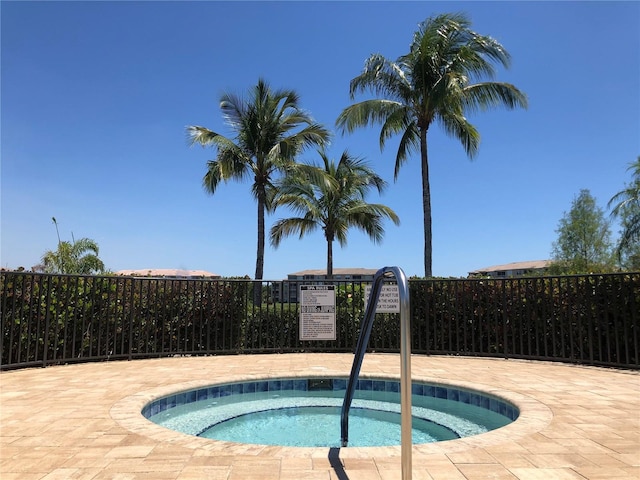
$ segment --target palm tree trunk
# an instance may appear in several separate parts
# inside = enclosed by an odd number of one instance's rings
[[[265,201],[263,195],[259,194],[258,197],[258,212],[257,210],[258,224],[257,253],[255,274],[254,278],[260,281],[263,277],[264,260],[265,238]]]
[[[328,279],[332,279],[333,275],[333,253],[332,244],[333,240],[331,240],[327,239],[327,265],[326,278]]]
[[[254,304],[261,305],[262,289],[262,283],[264,263],[265,235],[265,194],[263,190],[260,190],[258,194],[258,208],[257,212],[258,222],[258,228],[257,249],[256,266],[254,280],[260,280],[255,282],[253,292]]]
[[[427,128],[421,128],[420,133],[421,162],[422,166],[423,211],[424,223],[424,256],[425,278],[432,277],[432,224],[431,209],[430,192],[429,171],[427,145]]]

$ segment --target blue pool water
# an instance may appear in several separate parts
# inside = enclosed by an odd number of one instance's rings
[[[212,426],[202,432],[199,436],[207,438],[245,443],[272,445],[305,446],[336,446],[340,437],[340,422],[341,406],[309,406],[307,407],[291,407],[251,413],[235,417]],[[358,408],[352,408],[349,417],[349,445],[366,446],[399,445],[401,441],[400,414],[395,412]],[[419,418],[413,418],[412,425],[413,443],[425,443],[460,438],[455,432],[441,425]]]
[[[172,395],[154,401],[143,408],[143,415],[156,424],[184,433],[218,440],[267,445],[339,447],[340,443],[340,413],[346,387],[346,378],[315,378],[311,379],[277,379],[211,386]],[[412,439],[414,444],[435,442],[474,435],[504,426],[517,418],[519,410],[507,401],[490,395],[453,386],[421,383],[413,383],[412,388]],[[383,446],[400,444],[400,405],[399,382],[391,380],[359,379],[349,417],[349,446]]]

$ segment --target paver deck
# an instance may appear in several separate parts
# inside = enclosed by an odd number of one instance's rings
[[[154,398],[182,389],[229,381],[288,376],[348,376],[353,356],[348,354],[288,354],[174,358],[71,365],[3,372],[0,376],[0,476],[1,480],[65,480],[69,479],[230,480],[388,480],[401,478],[400,447],[341,448],[338,453],[327,448],[299,448],[236,444],[203,439],[169,431],[142,418],[141,407]],[[464,480],[495,479],[546,480],[595,479],[619,480],[640,478],[640,372],[537,362],[479,358],[412,356],[413,379],[478,388],[501,395],[519,406],[522,414],[517,421],[501,429],[465,439],[413,446],[413,480]],[[390,354],[366,354],[360,376],[400,378],[399,356]]]

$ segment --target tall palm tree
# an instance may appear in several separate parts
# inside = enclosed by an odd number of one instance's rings
[[[42,257],[45,272],[49,273],[72,274],[82,274],[86,275],[94,273],[99,273],[104,271],[104,263],[98,258],[99,248],[97,244],[94,240],[87,238],[82,238],[74,242],[64,241],[59,241],[58,248],[54,251],[46,251]]]
[[[203,178],[203,186],[208,193],[214,194],[220,182],[232,180],[241,181],[253,178],[252,193],[257,202],[258,240],[255,279],[263,279],[265,236],[265,211],[271,211],[275,176],[303,150],[312,146],[323,146],[329,140],[329,132],[322,126],[314,122],[310,116],[300,108],[298,95],[292,90],[273,90],[262,78],[250,91],[248,100],[233,94],[222,94],[219,106],[227,123],[235,133],[235,138],[231,139],[201,126],[188,126],[187,132],[191,145],[214,146],[217,150],[217,158],[207,162],[207,171]]]
[[[376,53],[366,60],[363,72],[350,82],[350,95],[353,100],[356,93],[368,91],[378,98],[365,100],[347,107],[339,116],[336,123],[343,133],[368,125],[381,124],[380,147],[384,148],[386,140],[396,134],[401,134],[395,162],[394,178],[397,178],[400,169],[411,152],[420,152],[422,172],[424,230],[424,256],[425,276],[432,276],[432,242],[431,211],[427,132],[434,122],[438,122],[447,134],[459,140],[470,158],[476,154],[479,146],[480,134],[466,118],[466,113],[502,105],[510,109],[527,106],[527,97],[512,84],[478,80],[485,78],[493,78],[495,74],[494,63],[509,67],[510,56],[500,43],[490,37],[480,35],[470,29],[471,23],[464,14],[445,14],[430,18],[421,24],[415,34],[408,53],[394,62]]]
[[[284,237],[298,233],[300,238],[321,226],[327,243],[327,278],[333,278],[333,243],[335,239],[344,247],[347,242],[347,233],[350,228],[355,227],[366,233],[375,243],[381,242],[384,234],[383,220],[389,217],[397,226],[400,220],[393,210],[385,205],[366,203],[365,198],[369,190],[374,188],[381,192],[387,184],[363,160],[352,156],[345,150],[337,164],[329,159],[324,152],[319,152],[323,162],[322,166],[310,165],[296,165],[281,183],[274,200],[274,205],[280,206],[285,205],[301,216],[277,220],[270,232],[270,241],[276,248]]]
[[[626,188],[614,195],[608,202],[607,207],[612,208],[611,215],[623,219],[623,227],[622,234],[617,249],[617,253],[620,258],[623,251],[630,249],[636,244],[640,242],[640,155],[635,162],[632,162],[627,170],[632,172],[632,181]]]

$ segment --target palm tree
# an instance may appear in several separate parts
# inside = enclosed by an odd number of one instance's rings
[[[279,206],[285,205],[301,216],[278,220],[270,230],[270,242],[277,248],[284,237],[297,233],[300,238],[321,226],[327,243],[327,278],[332,278],[333,270],[333,243],[335,239],[344,247],[347,242],[347,233],[350,228],[355,227],[366,233],[376,244],[382,240],[384,234],[383,219],[389,217],[397,226],[400,220],[393,210],[384,205],[366,203],[365,197],[369,190],[375,188],[381,193],[386,185],[382,178],[375,174],[363,160],[352,156],[345,150],[337,164],[329,159],[324,152],[319,152],[323,162],[323,166],[309,165],[296,165],[281,183],[274,200],[274,205]]]
[[[203,185],[208,194],[214,194],[221,181],[253,179],[252,194],[257,201],[258,234],[255,279],[259,280],[263,278],[265,233],[265,211],[271,211],[274,192],[274,176],[285,168],[304,149],[313,146],[323,146],[329,140],[329,132],[322,126],[314,122],[308,114],[300,109],[298,95],[292,90],[272,90],[262,78],[258,82],[250,92],[248,101],[234,94],[223,94],[220,101],[220,107],[227,123],[235,133],[235,138],[231,139],[201,126],[188,126],[187,132],[191,145],[214,146],[217,150],[217,158],[207,162],[207,171],[203,179]]]
[[[75,274],[81,274],[88,275],[94,273],[100,273],[104,271],[104,264],[99,258],[99,248],[97,244],[94,240],[87,238],[82,238],[72,242],[59,240],[58,247],[55,251],[47,251],[43,254],[42,259],[45,273]]]
[[[509,67],[510,56],[500,43],[490,37],[480,35],[470,29],[471,23],[464,14],[444,14],[428,19],[420,25],[411,44],[409,53],[393,62],[376,53],[366,60],[363,72],[350,82],[350,95],[353,100],[356,93],[368,91],[379,98],[365,100],[347,107],[339,116],[336,123],[343,133],[368,125],[381,124],[380,147],[384,148],[386,140],[396,134],[402,134],[395,162],[394,179],[411,152],[420,152],[422,172],[424,229],[424,256],[425,276],[432,276],[432,235],[427,133],[434,121],[438,122],[447,134],[459,140],[470,159],[478,152],[480,134],[466,118],[465,113],[502,105],[510,109],[527,106],[527,97],[512,84],[487,81],[472,83],[486,77],[490,79],[495,75],[494,62]]]
[[[640,155],[635,162],[632,162],[627,170],[632,172],[632,179],[631,184],[626,186],[626,188],[614,195],[608,202],[607,207],[612,208],[611,215],[623,219],[623,227],[622,234],[617,249],[617,253],[620,259],[623,251],[629,250],[640,241]]]

